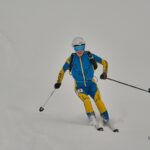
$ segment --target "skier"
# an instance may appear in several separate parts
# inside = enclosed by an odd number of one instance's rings
[[[71,55],[66,61],[59,73],[57,81],[54,86],[55,90],[56,89],[60,88],[64,75],[67,70],[69,70],[73,77],[75,81],[75,91],[78,96],[84,104],[85,110],[91,124],[92,125],[96,126],[96,117],[90,100],[90,96],[93,99],[102,117],[104,122],[107,123],[109,122],[109,115],[105,105],[101,97],[101,95],[96,83],[94,79],[94,71],[97,67],[97,63],[100,63],[103,67],[103,72],[100,76],[100,78],[104,80],[107,79],[108,65],[107,61],[90,52],[85,50],[85,46],[86,44],[83,38],[81,37],[77,37],[72,41],[72,45],[75,51],[76,52],[71,54]]]

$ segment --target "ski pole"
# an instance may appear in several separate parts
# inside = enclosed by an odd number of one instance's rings
[[[150,93],[150,88],[147,90],[137,87],[133,85],[132,85],[122,82],[115,80],[116,79],[107,78],[108,80],[116,82],[130,87],[143,91],[148,92]]]
[[[45,111],[44,110],[44,108],[46,104],[47,104],[54,93],[56,89],[54,89],[51,93],[49,97],[48,97],[43,105],[39,108],[39,112]]]

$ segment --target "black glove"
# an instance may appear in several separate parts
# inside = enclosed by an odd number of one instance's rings
[[[100,79],[105,80],[107,79],[107,74],[108,73],[104,72],[100,75]]]
[[[55,83],[54,88],[56,89],[60,88],[61,84],[62,83]]]

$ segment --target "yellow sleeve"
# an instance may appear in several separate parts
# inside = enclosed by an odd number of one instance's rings
[[[61,83],[64,77],[65,72],[63,68],[62,68],[59,73],[58,76],[57,83]]]
[[[57,83],[61,83],[64,77],[65,72],[69,69],[70,65],[70,58],[69,56],[66,60],[65,64],[63,66],[58,75]]]
[[[108,70],[108,62],[107,61],[103,59],[101,63],[103,67],[103,72],[106,72],[107,74]]]

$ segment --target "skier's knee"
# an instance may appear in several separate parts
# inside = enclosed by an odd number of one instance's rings
[[[92,113],[94,111],[91,103],[90,99],[87,99],[82,102],[84,102],[84,106],[87,113]]]
[[[99,91],[97,91],[94,96],[94,101],[96,102],[101,100],[101,96]]]

